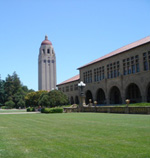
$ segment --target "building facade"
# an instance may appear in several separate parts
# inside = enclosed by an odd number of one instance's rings
[[[56,86],[58,86],[58,90],[59,90],[66,94],[67,95],[70,102],[70,104],[75,104],[73,103],[79,104],[79,92],[78,87],[79,79],[79,75],[77,75],[63,82],[58,85]]]
[[[86,98],[86,104],[88,104],[90,98],[93,101],[97,101],[99,105],[108,104],[124,104],[126,99],[130,99],[131,103],[144,102],[150,102],[150,36],[147,37],[118,49],[108,54],[89,63],[79,68],[78,67],[79,73],[79,81],[83,81],[86,85],[84,91]],[[71,80],[67,82],[62,86],[68,85]],[[59,83],[58,87],[60,88],[61,86]],[[64,93],[68,94],[68,92],[64,91]]]
[[[45,40],[42,42],[39,50],[38,63],[38,89],[40,90],[44,90],[48,91],[52,90],[56,88],[56,58],[55,54],[54,49],[51,42],[49,41],[47,36],[45,36]]]

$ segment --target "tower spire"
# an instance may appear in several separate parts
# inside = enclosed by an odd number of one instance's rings
[[[46,34],[45,36],[45,40],[48,40],[48,36]]]

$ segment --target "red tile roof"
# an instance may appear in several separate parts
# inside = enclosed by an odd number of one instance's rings
[[[81,69],[82,68],[90,65],[100,61],[113,56],[124,52],[126,51],[134,48],[147,43],[150,42],[150,36],[149,36],[147,37],[146,37],[142,39],[127,45],[120,48],[110,53],[95,60],[85,65],[78,68],[79,69]]]
[[[46,34],[45,39],[41,44],[42,45],[52,45],[52,43],[48,40],[48,36]]]
[[[71,82],[79,80],[79,74],[75,76],[59,84],[56,85],[58,86]]]
[[[52,45],[52,44],[49,40],[45,40],[40,44],[43,45]]]

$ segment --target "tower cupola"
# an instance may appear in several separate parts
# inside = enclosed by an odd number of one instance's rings
[[[52,45],[52,43],[48,40],[48,36],[46,34],[45,36],[45,40],[40,44],[43,45]]]

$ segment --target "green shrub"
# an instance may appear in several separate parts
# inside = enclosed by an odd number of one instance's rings
[[[25,107],[25,103],[21,98],[17,104],[18,109],[20,106],[21,108]]]
[[[41,113],[63,113],[63,108],[42,108],[41,111]]]
[[[41,111],[41,113],[50,113],[50,108],[42,108]]]
[[[12,100],[8,100],[10,101],[5,102],[5,106],[7,106],[9,108],[14,108],[15,104]]]
[[[29,107],[28,109],[27,107],[27,112],[34,112],[35,110],[35,108],[33,107]]]
[[[8,107],[6,106],[2,106],[1,109],[8,109]]]
[[[50,108],[50,113],[63,113],[63,108]]]

